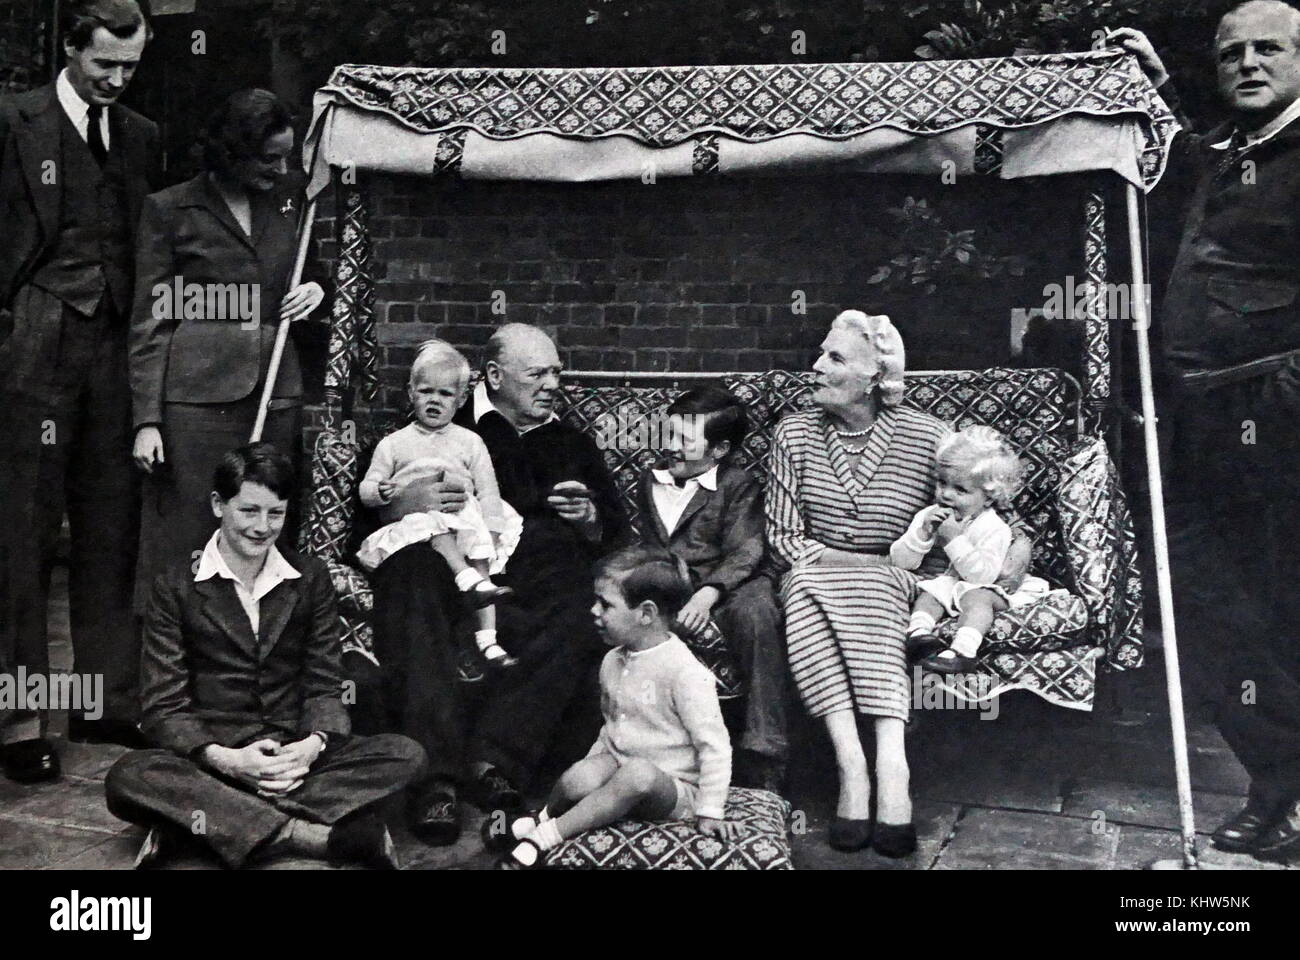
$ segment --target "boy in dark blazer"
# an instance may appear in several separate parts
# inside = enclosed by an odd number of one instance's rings
[[[723,387],[710,385],[684,393],[664,411],[674,437],[661,467],[646,470],[639,480],[637,494],[640,533],[645,542],[662,547],[686,563],[694,592],[678,616],[677,631],[685,638],[703,631],[714,620],[737,656],[748,687],[743,730],[739,743],[736,782],[781,791],[787,757],[788,669],[780,609],[771,580],[759,572],[764,553],[764,516],[761,486],[743,469],[728,462],[747,432],[747,417],[742,403]]]
[[[227,453],[215,472],[212,506],[221,524],[195,565],[184,563],[156,577],[146,619],[143,658],[143,732],[159,749],[128,753],[109,771],[105,786],[109,810],[121,818],[151,828],[137,864],[146,865],[186,834],[208,845],[229,867],[239,867],[250,859],[289,853],[396,868],[396,857],[387,827],[368,809],[403,788],[424,770],[423,748],[401,735],[352,736],[344,700],[339,623],[329,571],[321,561],[275,547],[294,483],[288,458],[264,442]]]

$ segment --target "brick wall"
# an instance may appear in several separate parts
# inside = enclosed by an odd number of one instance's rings
[[[807,369],[831,318],[843,307],[880,307],[866,279],[882,257],[883,209],[919,187],[913,178],[824,177],[733,181],[662,180],[655,184],[516,184],[378,176],[372,182],[372,227],[377,263],[377,307],[385,406],[399,410],[413,345],[433,335],[448,339],[477,362],[480,348],[500,322],[518,320],[547,326],[556,338],[564,364],[573,369],[684,371]],[[912,368],[986,366],[1007,360],[1009,306],[1039,301],[1043,276],[1016,287],[1001,284],[989,291],[990,301],[943,306],[911,303],[892,311],[906,338]],[[1073,226],[1053,241],[1049,225],[1070,223],[1057,209],[1051,220],[1036,214],[1025,191],[1007,194],[1007,185],[990,183],[988,188],[942,198],[953,230],[975,225],[984,233],[1023,220],[1040,250],[1072,251]],[[332,224],[323,220],[316,236],[332,237]],[[800,290],[807,312],[791,309]],[[325,242],[321,254],[332,258],[335,244]]]

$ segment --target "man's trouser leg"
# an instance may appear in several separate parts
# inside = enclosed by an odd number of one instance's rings
[[[108,808],[117,817],[146,827],[167,824],[188,833],[211,848],[229,868],[243,865],[254,850],[274,837],[292,816],[329,825],[401,790],[422,771],[424,757],[418,745],[403,736],[385,735],[365,738],[334,737],[299,789],[283,798],[263,798],[200,767],[196,762],[166,750],[135,751],[121,758],[108,773],[105,785]]]
[[[716,611],[716,619],[739,662],[746,683],[744,725],[739,747],[778,762],[785,762],[788,754],[788,722],[791,694],[791,683],[784,639],[782,617],[771,583],[766,577],[760,576],[740,585]]]
[[[64,479],[80,420],[75,414],[78,392],[94,332],[92,319],[78,316],[54,296],[31,286],[20,289],[13,303],[13,331],[0,350],[0,513],[0,666],[4,673],[48,676],[47,614],[50,579],[64,508]],[[39,709],[0,710],[0,742],[11,743],[41,736],[48,704],[38,704]]]
[[[462,601],[446,562],[426,543],[411,545],[389,557],[372,575],[375,598],[373,619],[376,656],[380,663],[383,709],[388,730],[408,736],[423,747],[428,757],[428,778],[459,781],[465,778],[466,702],[458,674],[460,649],[456,639]]]
[[[1300,573],[1300,557],[1296,547],[1300,533],[1300,512],[1294,507],[1300,492],[1300,454],[1295,427],[1300,411],[1300,378],[1290,368],[1271,376],[1214,391],[1194,405],[1193,431],[1184,434],[1185,447],[1197,451],[1193,475],[1202,485],[1197,504],[1214,528],[1203,539],[1219,545],[1226,556],[1213,568],[1203,559],[1201,579],[1218,587],[1217,610],[1198,608],[1176,593],[1180,624],[1197,625],[1199,617],[1216,618],[1221,639],[1205,657],[1221,680],[1217,722],[1225,738],[1250,775],[1252,795],[1263,802],[1279,802],[1300,796],[1300,632],[1296,632],[1300,608],[1294,585]]]
[[[575,715],[568,709],[580,692],[586,692],[606,650],[597,636],[590,610],[593,601],[591,577],[587,568],[570,569],[564,576],[539,576],[531,583],[525,583],[534,572],[521,565],[517,577],[504,576],[496,579],[517,589],[513,599],[497,605],[498,629],[505,646],[521,662],[494,681],[468,747],[468,759],[491,762],[516,784],[528,784],[557,738],[562,718]],[[591,712],[593,728],[583,737],[588,747],[599,730],[596,711]]]
[[[78,407],[70,414],[80,419],[75,431],[76,441],[68,455],[65,489],[71,541],[69,572],[70,617],[75,669],[78,673],[102,676],[106,703],[100,705],[104,719],[135,724],[139,714],[139,638],[131,606],[139,525],[139,480],[132,461],[131,401],[127,377],[125,328],[107,328],[92,361]]]

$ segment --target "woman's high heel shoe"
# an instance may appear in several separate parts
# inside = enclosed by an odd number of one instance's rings
[[[831,848],[843,852],[856,852],[864,849],[872,843],[873,823],[871,819],[853,819],[836,816],[831,822],[828,833],[828,842]]]
[[[900,824],[892,824],[876,823],[871,843],[873,850],[883,856],[896,859],[911,855],[917,849],[917,837],[914,823]]]

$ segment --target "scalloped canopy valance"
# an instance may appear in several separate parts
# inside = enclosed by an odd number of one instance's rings
[[[983,174],[1008,178],[1109,169],[1148,191],[1160,179],[1177,123],[1132,57],[1109,50],[1082,53],[958,61],[564,69],[431,69],[341,65],[318,92],[306,156],[315,158],[314,189],[324,186],[328,165],[409,174],[456,173],[465,178],[570,181],[721,174],[779,174],[829,166],[860,172]]]

